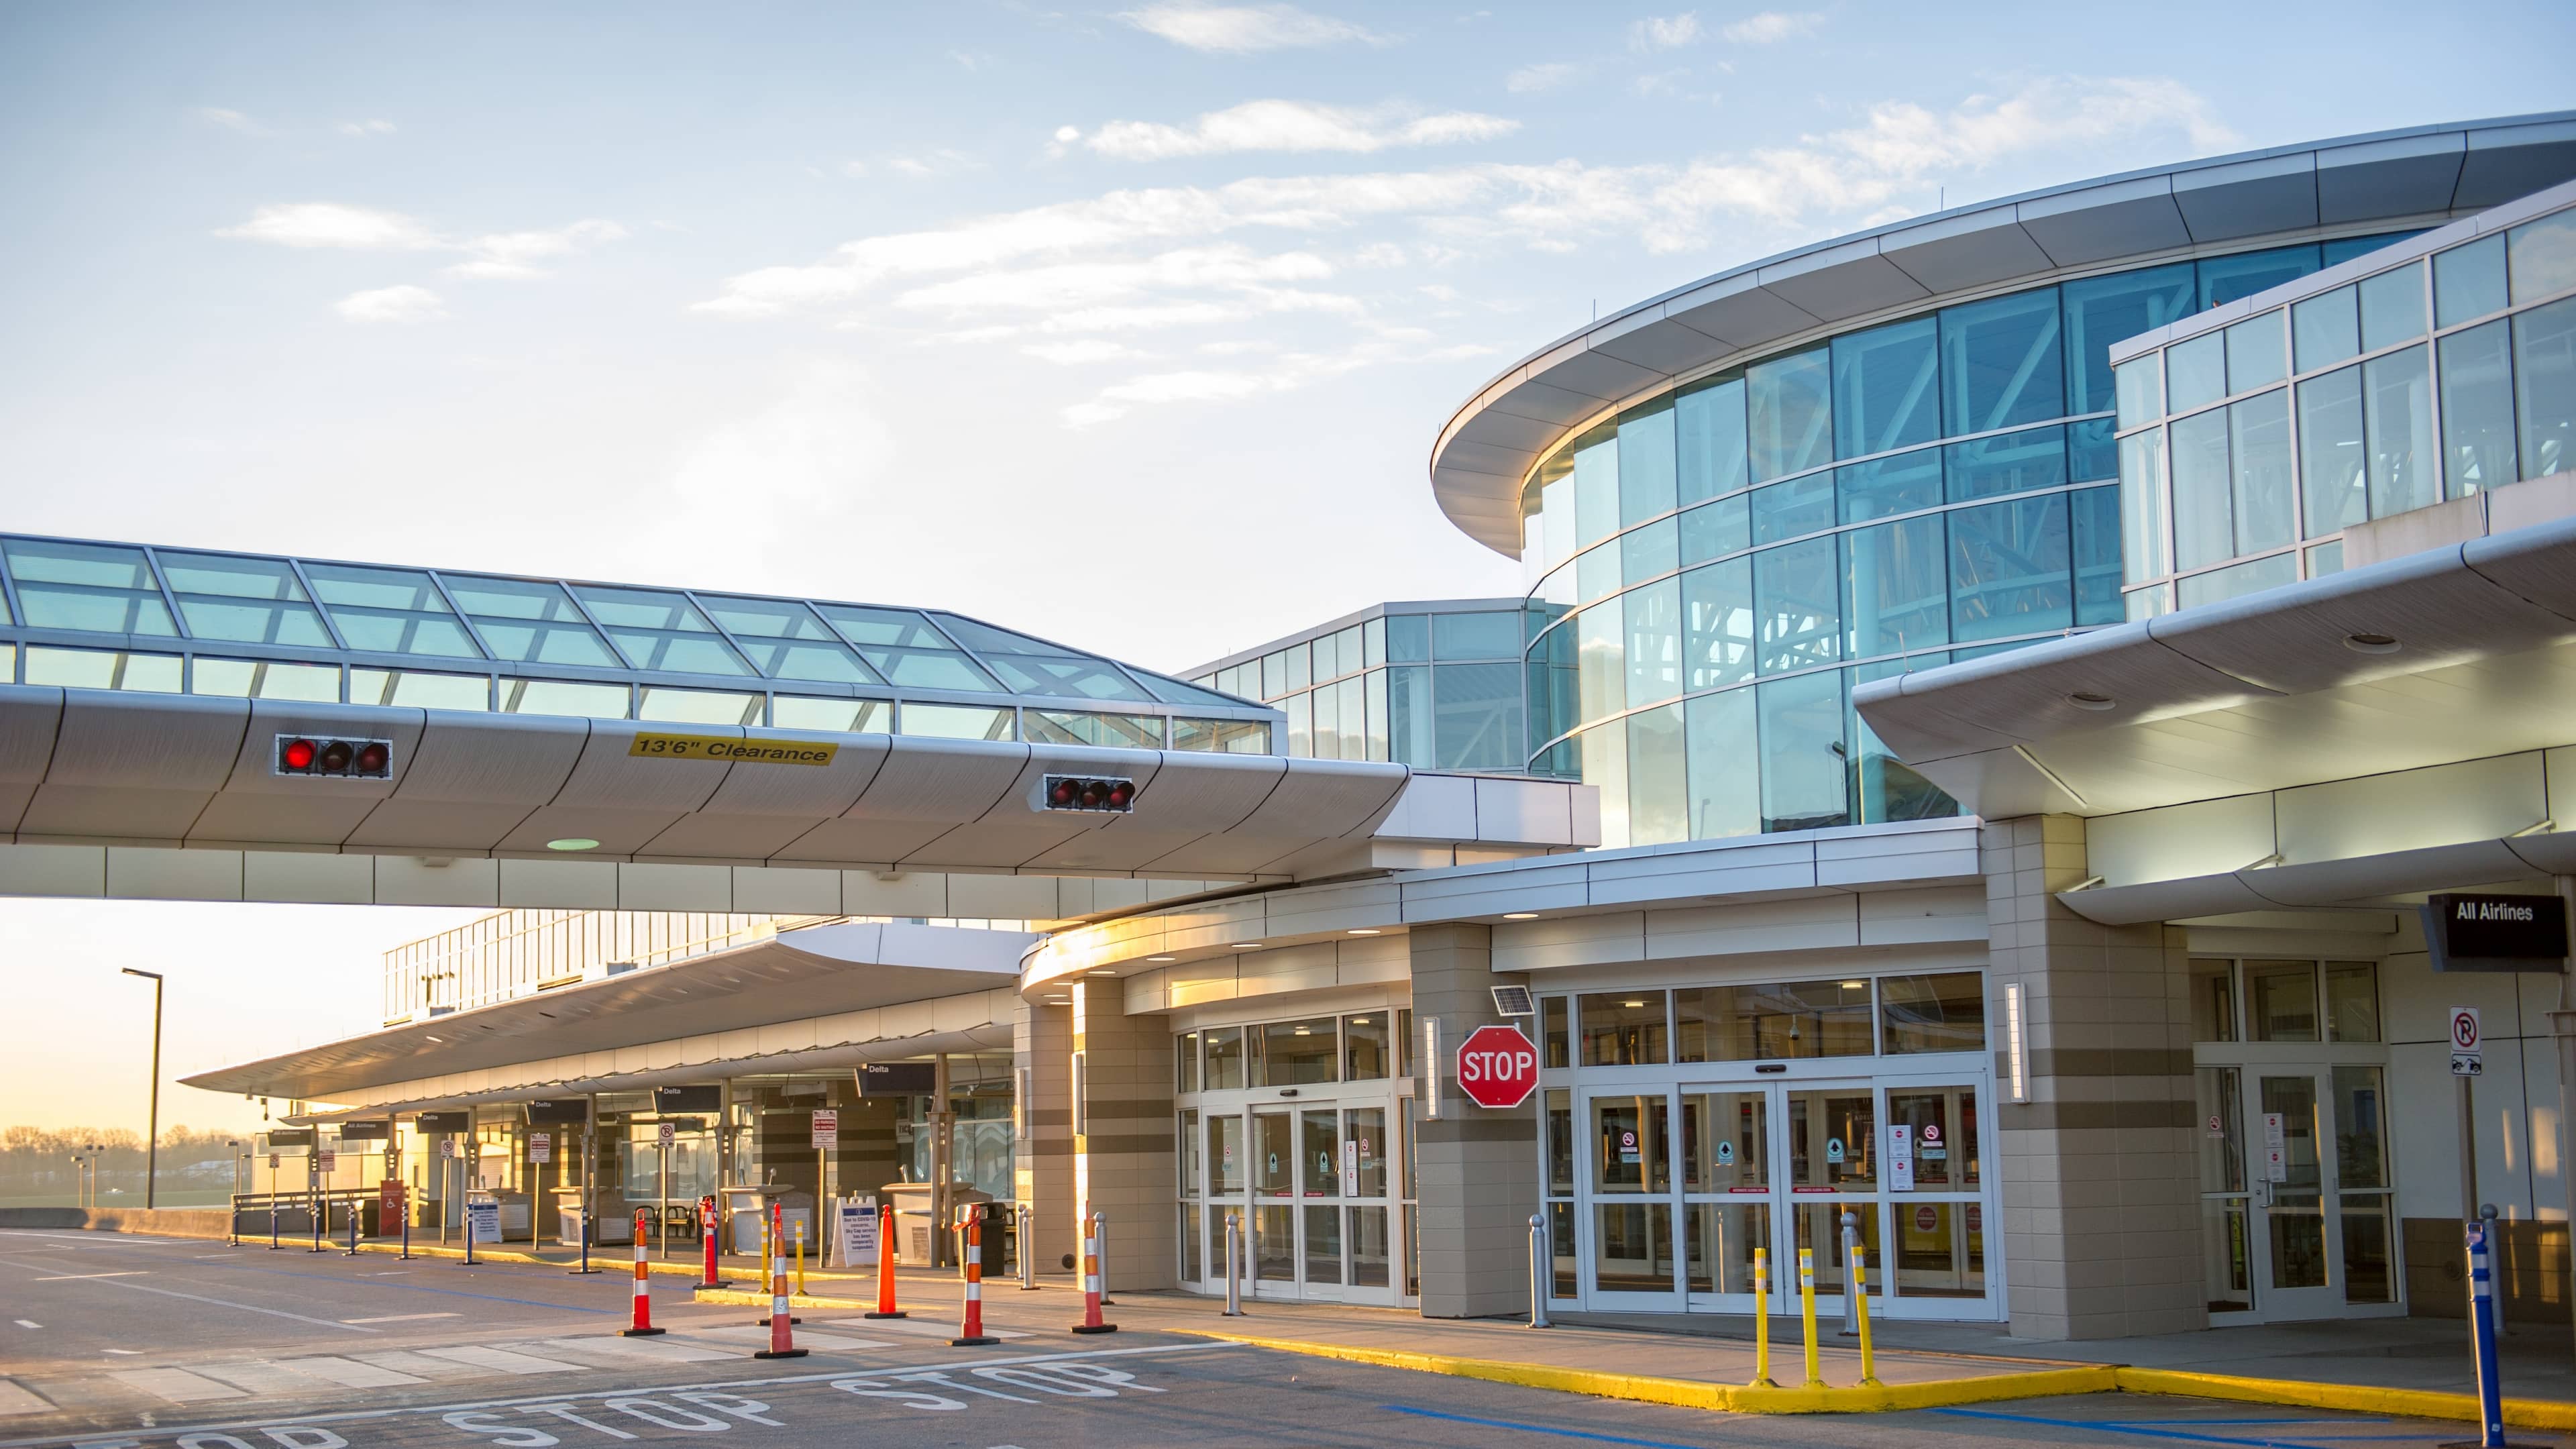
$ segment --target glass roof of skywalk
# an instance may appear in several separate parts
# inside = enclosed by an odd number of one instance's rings
[[[943,611],[22,536],[0,536],[0,683],[627,719],[1269,754],[1273,710],[1144,669]]]

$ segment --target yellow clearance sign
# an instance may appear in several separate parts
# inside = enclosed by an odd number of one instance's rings
[[[818,766],[831,765],[837,753],[838,744],[798,741],[770,741],[672,734],[638,733],[630,747],[629,756],[666,759]]]

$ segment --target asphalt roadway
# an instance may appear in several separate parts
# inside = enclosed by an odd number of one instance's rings
[[[2406,1449],[2473,1437],[2468,1426],[2130,1395],[2020,1401],[1978,1408],[1851,1416],[1742,1416],[1608,1401],[1150,1333],[1079,1338],[1065,1332],[1069,1294],[994,1294],[992,1348],[952,1349],[946,1313],[887,1323],[816,1311],[796,1331],[809,1356],[772,1362],[749,1357],[767,1341],[756,1310],[696,1305],[672,1278],[653,1284],[658,1338],[624,1339],[633,1281],[619,1264],[592,1278],[534,1265],[478,1265],[88,1233],[0,1232],[0,1449],[69,1444],[100,1449],[585,1449],[707,1439],[768,1449],[947,1446],[981,1449],[1242,1445],[1700,1449],[1769,1445],[1912,1449],[1981,1445],[2236,1445],[2304,1449]]]

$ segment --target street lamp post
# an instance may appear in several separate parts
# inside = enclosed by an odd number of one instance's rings
[[[155,1208],[157,1188],[157,1115],[162,1015],[163,978],[161,974],[129,967],[123,969],[123,974],[149,979],[154,983],[155,998],[151,1071],[149,1134],[147,1141],[147,1210]]]

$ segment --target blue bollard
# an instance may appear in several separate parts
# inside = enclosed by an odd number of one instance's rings
[[[2470,1268],[2471,1300],[2469,1304],[2481,1426],[2480,1449],[2505,1449],[2498,1354],[2493,1310],[2487,1223],[2473,1219],[2466,1223],[2466,1242]]]

